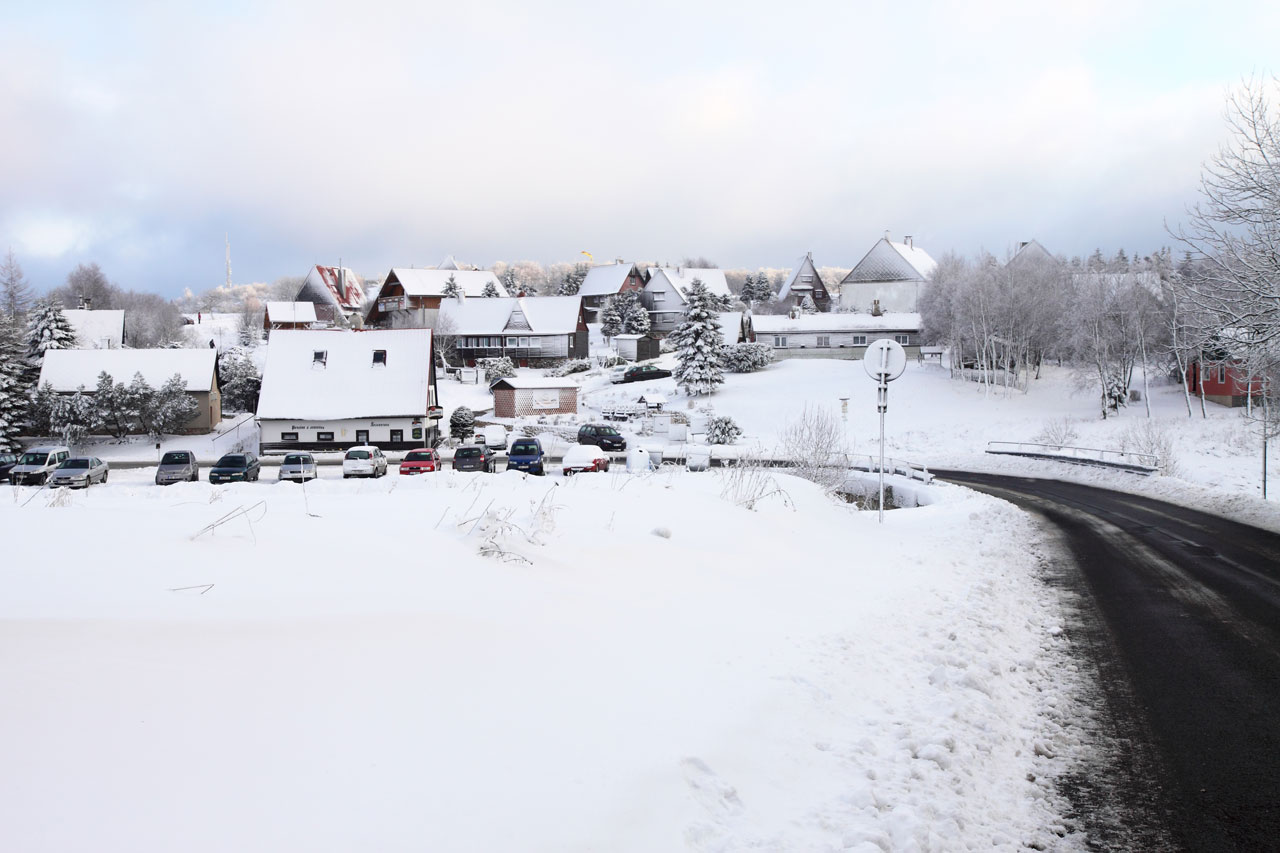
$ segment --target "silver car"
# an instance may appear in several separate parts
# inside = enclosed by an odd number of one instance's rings
[[[160,461],[155,477],[155,484],[160,485],[167,485],[177,482],[187,481],[194,482],[199,481],[199,470],[195,454],[190,451],[165,451]]]
[[[49,479],[49,487],[87,487],[95,482],[106,483],[108,476],[108,464],[95,457],[71,457],[62,462],[53,472]]]
[[[290,453],[285,456],[279,469],[278,476],[278,481],[286,481],[304,482],[316,479],[318,475],[315,458],[309,453]]]

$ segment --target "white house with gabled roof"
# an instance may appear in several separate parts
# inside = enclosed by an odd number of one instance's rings
[[[439,333],[453,335],[460,359],[473,366],[477,359],[506,356],[511,358],[520,366],[536,366],[554,360],[570,358],[586,358],[589,354],[589,343],[582,298],[578,296],[546,296],[534,297],[444,299],[440,307],[435,326]]]
[[[907,235],[901,243],[891,241],[887,232],[842,280],[839,286],[840,307],[845,310],[860,312],[913,312],[917,310],[919,297],[927,280],[937,265],[933,258],[924,250],[914,246],[913,238]]]
[[[664,336],[674,330],[683,319],[687,300],[687,293],[694,280],[701,280],[710,293],[728,298],[732,296],[724,273],[721,269],[673,267],[652,267],[648,269],[648,280],[642,292],[642,301],[651,316],[651,333],[657,336]]]
[[[921,343],[921,316],[913,312],[889,312],[878,316],[864,313],[823,313],[805,314],[793,312],[787,315],[754,315],[751,320],[756,341],[773,347],[776,358],[836,358],[861,359],[870,343],[880,339],[891,339],[902,345],[910,356],[918,356]]]
[[[263,452],[292,450],[343,450],[359,444],[373,444],[385,450],[403,450],[433,445],[437,439],[436,421],[428,417],[438,404],[432,330],[426,329],[377,330],[280,330],[274,331],[269,340],[257,413]]]
[[[492,284],[499,297],[510,296],[506,288],[491,270],[393,268],[385,279],[376,299],[372,300],[365,315],[365,325],[369,327],[418,328],[434,328],[436,314],[452,279],[464,298],[482,298],[487,287]]]

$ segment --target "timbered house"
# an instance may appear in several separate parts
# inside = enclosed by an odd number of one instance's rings
[[[512,358],[519,366],[536,366],[567,358],[584,358],[589,355],[588,332],[582,298],[578,296],[538,297],[448,299],[440,306],[437,327],[440,333],[453,336],[459,357],[469,365],[474,365],[478,359],[505,356]]]
[[[364,318],[366,327],[397,328],[435,328],[435,320],[451,280],[464,300],[472,298],[483,298],[487,285],[492,285],[501,298],[510,296],[501,281],[490,270],[393,268],[385,279],[376,299],[371,300]]]

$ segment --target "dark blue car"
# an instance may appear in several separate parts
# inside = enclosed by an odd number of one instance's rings
[[[507,470],[518,470],[537,475],[544,475],[543,450],[538,438],[519,438],[512,443],[508,454]]]

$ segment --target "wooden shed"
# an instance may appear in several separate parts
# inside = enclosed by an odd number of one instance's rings
[[[549,414],[576,414],[578,410],[578,385],[570,380],[547,377],[528,378],[510,377],[495,381],[491,387],[494,397],[494,417],[505,418]]]

